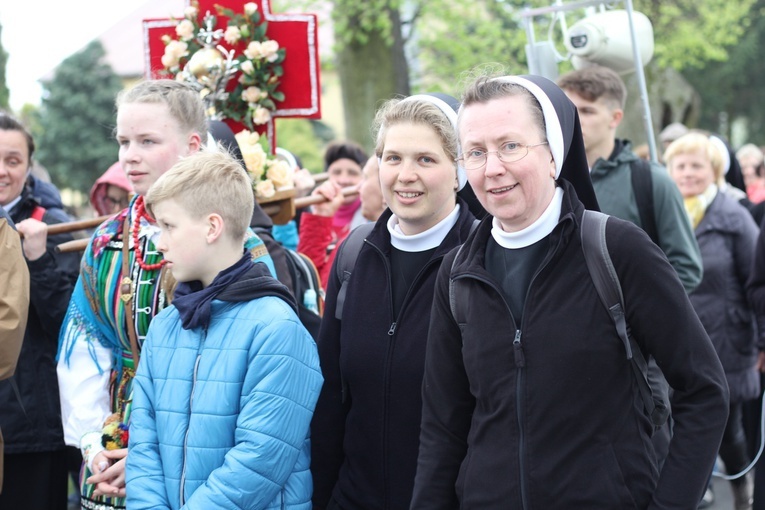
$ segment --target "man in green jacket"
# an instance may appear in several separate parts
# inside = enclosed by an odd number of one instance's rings
[[[30,282],[27,265],[22,253],[19,235],[15,232],[13,226],[2,207],[0,207],[0,380],[13,376],[24,336],[29,305]],[[3,467],[3,439],[0,431],[0,493],[2,489]]]
[[[620,76],[613,70],[600,66],[593,66],[568,73],[559,78],[558,84],[577,107],[584,139],[586,154],[596,195],[602,212],[634,223],[650,233],[652,229],[642,221],[638,204],[652,204],[653,210],[643,211],[643,218],[652,218],[655,226],[654,240],[662,250],[677,273],[685,289],[689,294],[702,280],[702,261],[692,228],[685,212],[681,195],[664,168],[656,164],[638,165],[639,158],[631,151],[630,141],[616,139],[615,134],[624,114],[623,110],[626,98],[626,88]],[[647,171],[650,167],[650,187],[643,191],[633,189],[632,171]],[[648,196],[635,196],[641,193]]]

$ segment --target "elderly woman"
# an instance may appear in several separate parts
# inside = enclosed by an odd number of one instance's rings
[[[695,508],[701,498],[716,455],[727,415],[727,386],[718,358],[676,275],[658,247],[635,225],[612,217],[607,220],[604,238],[624,295],[627,322],[641,351],[654,357],[675,391],[673,403],[674,436],[660,474],[651,440],[653,426],[644,408],[629,360],[608,310],[603,306],[588,271],[582,247],[580,227],[585,209],[598,209],[588,172],[577,109],[554,83],[538,76],[481,78],[465,91],[458,125],[459,139],[469,182],[488,214],[462,247],[445,256],[437,279],[426,352],[420,446],[412,509],[597,508]]]
[[[671,175],[680,190],[701,251],[704,273],[701,284],[690,294],[690,300],[713,344],[723,366],[730,391],[730,412],[719,453],[729,474],[741,472],[750,462],[743,425],[742,410],[744,402],[758,397],[760,389],[759,378],[756,368],[758,352],[756,319],[747,297],[745,287],[752,265],[758,230],[749,212],[733,199],[719,191],[718,184],[723,178],[723,159],[718,149],[704,134],[692,133],[679,138],[667,147],[664,158]],[[748,476],[731,481],[737,509],[751,507],[752,485]]]
[[[65,446],[61,422],[55,359],[58,335],[79,269],[79,253],[56,253],[55,246],[73,238],[70,234],[47,235],[47,225],[69,221],[69,217],[61,208],[40,206],[40,199],[33,190],[30,174],[35,146],[32,136],[19,121],[0,111],[0,205],[16,224],[18,231],[24,234],[23,251],[31,282],[27,325],[15,375],[0,383],[0,425],[5,441],[5,483],[0,499],[0,508],[65,509],[67,502],[67,479]]]

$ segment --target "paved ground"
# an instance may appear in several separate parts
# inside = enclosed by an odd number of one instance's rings
[[[733,503],[732,494],[730,488],[730,482],[728,481],[717,478],[713,478],[713,488],[715,495],[715,501],[707,510],[733,510]]]

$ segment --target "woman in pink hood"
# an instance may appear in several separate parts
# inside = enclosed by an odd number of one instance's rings
[[[90,202],[95,211],[100,215],[114,214],[124,209],[128,206],[132,188],[119,162],[116,162],[95,182],[90,192]]]

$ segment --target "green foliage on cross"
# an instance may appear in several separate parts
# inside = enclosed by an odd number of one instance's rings
[[[120,80],[108,64],[102,62],[105,52],[100,42],[95,40],[84,49],[66,59],[57,67],[51,80],[43,82],[44,96],[39,113],[40,134],[36,141],[38,147],[37,158],[48,169],[55,184],[61,188],[69,188],[87,192],[98,177],[118,159],[118,148],[113,136],[114,121],[114,100],[117,93],[122,87]]]

